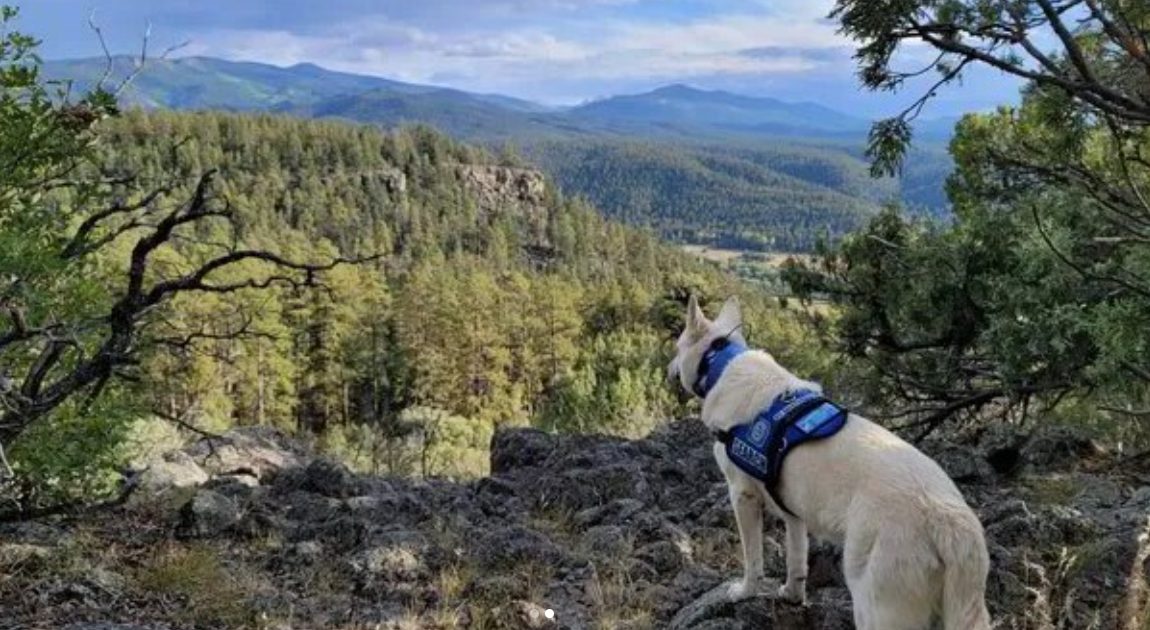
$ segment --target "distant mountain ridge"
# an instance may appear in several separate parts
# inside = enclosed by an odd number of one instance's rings
[[[254,62],[234,62],[205,57],[186,57],[169,60],[149,60],[145,68],[125,91],[123,97],[129,104],[176,109],[198,109],[255,110],[272,109],[285,103],[313,102],[341,94],[382,88],[415,94],[428,88],[380,78],[329,71],[313,64],[299,64],[287,68]],[[107,60],[98,58],[52,61],[45,64],[44,70],[49,79],[71,80],[76,90],[88,90],[105,75]],[[128,56],[112,57],[112,69],[108,81],[114,86],[135,71],[137,60]]]
[[[333,117],[386,124],[419,119],[451,130],[460,116],[476,114],[481,124],[469,120],[468,138],[503,139],[523,135],[519,127],[535,127],[553,137],[622,132],[666,136],[711,130],[740,134],[823,135],[862,134],[870,123],[815,103],[790,103],[774,99],[703,90],[680,84],[666,86],[646,93],[615,96],[568,108],[557,108],[498,94],[479,94],[451,88],[401,82],[385,78],[334,71],[307,62],[285,67],[252,62],[229,61],[207,57],[189,57],[151,61],[123,94],[127,102],[149,108],[255,110]],[[105,74],[107,62],[103,57],[47,62],[45,69],[50,79],[73,80],[75,89],[88,90]],[[126,55],[112,58],[111,84],[134,72],[136,60]]]
[[[579,118],[603,121],[644,121],[652,123],[721,128],[749,132],[864,133],[870,123],[814,103],[792,103],[769,98],[745,96],[723,91],[707,91],[676,83],[642,94],[611,97],[586,104],[573,110],[572,115]]]
[[[150,61],[121,96],[129,104],[149,108],[265,112],[307,118],[339,119],[388,127],[424,122],[467,142],[518,147],[560,182],[567,192],[589,197],[608,215],[658,230],[669,237],[720,244],[743,243],[755,247],[795,250],[809,249],[822,233],[835,238],[859,226],[884,203],[898,200],[931,214],[946,211],[942,183],[951,166],[948,157],[936,147],[923,146],[900,180],[869,180],[862,152],[870,122],[816,103],[796,103],[675,84],[639,94],[611,96],[572,107],[558,108],[497,94],[482,94],[329,70],[308,62],[287,67],[200,57]],[[89,90],[107,71],[107,59],[48,61],[44,70],[50,79],[71,80],[75,91]],[[111,86],[130,75],[136,67],[132,57],[112,58]],[[944,137],[952,122],[921,126],[925,138]]]

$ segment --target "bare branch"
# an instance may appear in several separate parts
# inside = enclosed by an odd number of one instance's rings
[[[1057,9],[1051,4],[1050,0],[1035,0],[1048,20],[1049,25],[1063,45],[1069,59],[1085,83],[1095,85],[1099,85],[1076,39],[1062,20],[1062,13],[1078,3],[1074,2],[1067,6]]]
[[[114,70],[114,59],[107,45],[102,29],[96,21],[97,10],[93,9],[90,14],[88,20],[89,27],[95,34],[100,45],[105,59],[106,65],[105,70],[95,85],[94,89],[98,91],[103,89],[103,87],[111,76]]]
[[[1138,61],[1143,67],[1148,78],[1150,75],[1150,49],[1145,32],[1141,29],[1134,28],[1119,12],[1118,6],[1111,8],[1116,14],[1121,25],[1108,17],[1105,10],[1099,5],[1098,0],[1084,0],[1089,9],[1092,17],[1099,22],[1107,36],[1125,51],[1132,58]]]
[[[120,215],[128,215],[140,209],[148,209],[155,201],[171,192],[171,186],[165,186],[154,190],[135,203],[127,204],[117,203],[104,210],[97,212],[90,216],[78,227],[69,243],[65,247],[62,253],[63,258],[78,258],[97,250],[113,241],[121,235],[141,225],[137,220],[133,219],[115,229],[107,235],[93,242],[88,241],[91,234],[102,222],[112,217]]]
[[[143,72],[149,60],[149,48],[153,29],[153,25],[149,22],[146,27],[142,40],[140,53],[131,72],[110,92],[114,96],[120,96]],[[106,63],[104,72],[94,86],[96,90],[103,90],[114,72],[114,58],[109,49],[102,29],[96,20],[96,11],[94,8],[89,16],[88,23],[89,28],[94,32],[101,47]],[[157,59],[166,60],[174,53],[190,45],[191,40],[186,40],[166,48]]]
[[[1009,74],[1032,81],[1037,84],[1056,87],[1078,98],[1095,107],[1101,112],[1109,113],[1140,124],[1150,124],[1150,106],[1140,104],[1104,86],[1070,79],[1063,74],[1047,73],[1030,70],[997,57],[992,54],[955,40],[945,38],[937,34],[933,28],[925,25],[916,25],[908,34],[916,35],[925,42],[943,50],[961,55],[974,61],[978,61]]]
[[[177,416],[170,414],[158,409],[153,409],[152,413],[159,418],[168,422],[182,429],[189,431],[209,440],[220,440],[223,436],[200,428],[191,423],[182,416]]]
[[[127,378],[118,368],[134,365],[139,348],[139,334],[148,328],[147,314],[181,294],[200,292],[227,293],[276,285],[313,286],[321,274],[344,264],[357,264],[379,259],[375,256],[352,259],[337,258],[321,263],[298,262],[271,252],[253,249],[233,250],[202,263],[193,270],[173,278],[156,278],[152,255],[178,237],[176,231],[183,226],[218,217],[231,218],[231,210],[225,198],[222,205],[214,203],[211,188],[215,170],[202,174],[188,200],[176,206],[150,225],[130,218],[99,239],[91,237],[106,221],[142,210],[148,214],[158,214],[152,207],[173,188],[169,186],[153,191],[137,202],[116,205],[90,216],[63,249],[75,256],[90,252],[131,229],[147,230],[131,249],[126,281],[106,316],[100,319],[103,337],[95,351],[88,354],[76,338],[69,336],[70,328],[62,328],[59,335],[46,328],[32,329],[22,322],[17,311],[9,310],[9,318],[18,323],[4,338],[43,338],[45,345],[19,392],[4,395],[5,409],[0,409],[0,444],[8,444],[36,421],[76,394],[87,391],[90,400],[99,395],[103,387],[114,378]],[[279,271],[226,283],[212,283],[213,275],[247,261],[261,262]],[[195,340],[211,338],[218,334],[205,329],[182,340],[149,338],[144,341],[194,344]],[[229,332],[227,338],[256,333],[246,326]],[[67,350],[72,349],[66,361],[62,360]]]

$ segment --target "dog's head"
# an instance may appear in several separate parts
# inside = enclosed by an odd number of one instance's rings
[[[678,382],[685,392],[694,392],[693,387],[698,375],[699,364],[705,352],[716,339],[725,337],[735,342],[746,345],[742,332],[742,315],[739,301],[734,295],[725,302],[717,318],[713,321],[708,319],[701,308],[696,297],[691,295],[688,302],[685,325],[676,343],[676,353],[668,367],[667,379],[669,383]]]

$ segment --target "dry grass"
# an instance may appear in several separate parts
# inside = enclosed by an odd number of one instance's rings
[[[1070,504],[1083,490],[1082,482],[1075,478],[1059,475],[1051,475],[1039,477],[1030,477],[1024,481],[1026,493],[1031,500],[1039,504],[1056,505],[1064,506]]]
[[[1148,519],[1147,526],[1139,535],[1137,539],[1139,546],[1130,570],[1128,591],[1121,621],[1121,630],[1150,630],[1150,576],[1143,571],[1142,567],[1147,566],[1150,561],[1150,519]]]
[[[463,564],[452,564],[440,571],[435,577],[435,585],[439,598],[435,606],[426,613],[433,627],[448,630],[464,627],[465,613],[467,606],[466,592],[475,579],[475,573],[471,567]]]
[[[743,257],[745,252],[738,250],[716,248],[700,245],[683,245],[682,248],[685,252],[702,258],[706,260],[723,264],[738,260]]]
[[[530,527],[542,533],[557,544],[566,548],[573,548],[580,537],[580,529],[574,519],[574,515],[568,511],[553,507],[549,507],[540,510],[532,511]]]
[[[1082,557],[1074,550],[1063,548],[1052,567],[1029,559],[1024,560],[1025,572],[1025,589],[1030,597],[1031,603],[1022,614],[1016,626],[1020,630],[1063,630],[1068,627],[1078,594],[1070,585],[1073,576],[1082,564]],[[1083,630],[1099,630],[1103,626],[1102,611],[1097,611],[1090,620],[1075,620],[1073,627]]]
[[[692,541],[692,558],[696,563],[719,571],[725,574],[741,571],[741,548],[737,535],[723,530],[715,530],[709,535],[696,537]]]
[[[487,575],[485,580],[479,581],[483,576],[476,567],[464,562],[449,565],[437,573],[433,580],[438,597],[435,604],[425,609],[410,609],[405,617],[413,628],[444,630],[496,630],[512,627],[521,627],[517,602],[542,603],[554,578],[554,567],[538,562],[526,562],[496,575]],[[407,627],[401,622],[396,628]]]
[[[712,247],[701,245],[682,245],[681,249],[689,254],[697,256],[709,261],[725,265],[734,262],[746,261],[770,269],[776,270],[781,268],[786,261],[793,258],[807,263],[815,259],[811,255],[731,249]]]
[[[591,605],[596,630],[618,630],[624,628],[652,628],[654,622],[653,605],[639,589],[620,563],[592,565],[592,574],[586,584],[587,598]]]
[[[161,549],[137,570],[134,577],[138,588],[174,604],[179,616],[184,622],[215,626],[234,627],[251,625],[256,616],[250,604],[256,585],[243,566],[225,566],[215,549],[205,546],[186,547],[171,545]]]

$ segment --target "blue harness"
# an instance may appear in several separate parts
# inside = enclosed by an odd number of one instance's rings
[[[813,390],[802,389],[785,392],[773,400],[770,406],[746,424],[739,425],[727,431],[715,431],[715,438],[725,446],[727,456],[740,469],[762,482],[777,505],[789,514],[793,514],[776,493],[784,460],[790,451],[802,444],[832,436],[845,427],[849,413]],[[723,338],[715,341],[703,355],[693,390],[703,399],[719,380],[731,361],[746,351],[746,347]]]

